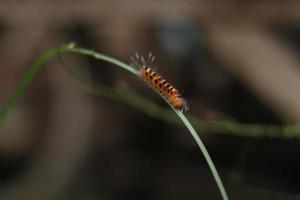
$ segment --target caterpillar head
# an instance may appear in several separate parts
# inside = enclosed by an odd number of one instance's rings
[[[175,97],[172,102],[172,105],[177,109],[183,112],[183,111],[187,111],[189,110],[189,106],[185,99],[184,99],[181,97]]]

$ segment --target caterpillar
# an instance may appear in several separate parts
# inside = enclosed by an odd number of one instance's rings
[[[181,95],[175,87],[170,84],[164,79],[158,73],[153,70],[152,65],[155,59],[155,58],[150,52],[146,61],[143,56],[139,56],[139,54],[135,52],[135,56],[131,57],[131,62],[130,64],[134,67],[138,68],[139,72],[139,76],[152,88],[158,93],[162,95],[174,108],[179,110],[182,111],[188,111],[188,104],[185,99],[181,97]]]

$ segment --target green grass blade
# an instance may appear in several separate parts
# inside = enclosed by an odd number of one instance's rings
[[[216,182],[222,196],[223,200],[228,200],[228,196],[224,187],[217,171],[209,154],[200,138],[191,124],[188,120],[183,113],[177,110],[171,105],[170,105],[168,101],[166,101],[182,121],[187,128],[191,135],[192,135],[203,154],[213,175],[214,179]],[[89,50],[82,48],[75,48],[71,50],[74,52],[91,56],[99,60],[103,60],[111,63],[121,67],[122,68],[136,75],[138,75],[138,71],[134,68],[133,67],[115,59],[105,55]],[[165,100],[164,96],[159,95],[164,99]]]
[[[292,139],[290,138],[300,139],[300,127],[297,125],[290,125],[282,126],[259,124],[243,124],[231,121],[202,120],[195,116],[191,114],[186,114],[187,118],[191,123],[196,130],[201,131],[206,133],[219,134],[224,134],[242,137],[246,137],[255,139],[266,138],[273,138]],[[87,83],[87,81],[83,80],[77,75],[70,71],[70,69],[65,69],[72,75],[79,87],[95,96],[99,96],[107,98],[126,104],[135,108],[140,111],[141,111],[150,116],[173,124],[183,125],[180,119],[174,114],[172,110],[157,105],[147,98],[142,96],[136,91],[132,88],[128,86],[120,88],[116,88],[93,83]]]

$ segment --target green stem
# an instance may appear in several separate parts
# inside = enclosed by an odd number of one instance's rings
[[[134,74],[134,75],[138,75],[138,70],[129,65],[126,64],[113,58],[87,49],[81,48],[76,48],[73,43],[69,43],[71,44],[62,45],[56,48],[50,50],[39,56],[36,60],[24,73],[13,92],[9,97],[2,107],[0,111],[0,128],[2,128],[6,118],[7,118],[13,107],[16,103],[21,97],[24,93],[26,89],[31,82],[34,77],[46,61],[47,62],[51,58],[59,54],[68,52],[72,52],[81,54],[91,56],[99,60],[103,60],[109,62],[126,70]],[[185,125],[195,140],[203,154],[218,186],[222,196],[224,200],[228,200],[228,198],[220,178],[214,165],[203,143],[190,123],[184,115],[179,111],[175,109],[169,104],[175,112]]]

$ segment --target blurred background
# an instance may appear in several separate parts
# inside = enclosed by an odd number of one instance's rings
[[[232,121],[245,124],[281,125],[300,124],[300,0],[278,0],[202,0],[122,1],[94,0],[80,1],[29,0],[25,1],[0,1],[0,106],[7,99],[22,74],[39,54],[64,42],[74,41],[79,45],[114,57],[128,63],[135,51],[145,55],[151,52],[157,57],[155,65],[163,76],[178,88],[190,103],[189,113],[203,120]],[[206,199],[222,199],[202,154],[185,127],[154,118],[125,103],[94,96],[81,90],[74,82],[73,78],[64,70],[58,58],[49,61],[36,76],[22,99],[14,108],[0,133],[0,199],[88,200],[165,199],[183,200]],[[243,134],[243,130],[231,135],[222,130],[213,133],[206,131],[199,132],[213,159],[231,199],[300,199],[300,138],[273,137],[271,128],[268,135],[255,138]],[[163,101],[141,81],[132,75],[110,64],[79,55],[64,56],[64,61],[86,80],[114,88],[131,87],[139,94],[163,107],[167,107]]]

